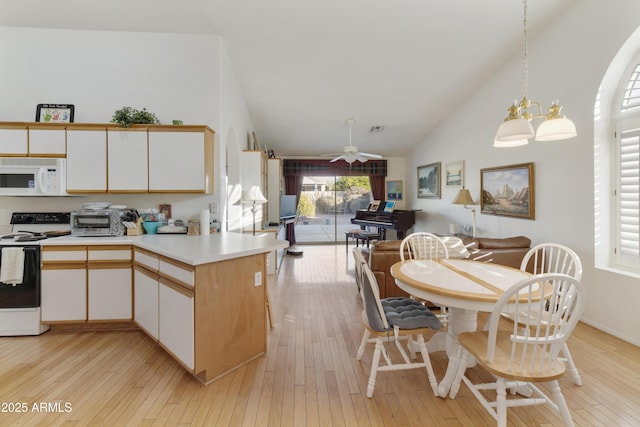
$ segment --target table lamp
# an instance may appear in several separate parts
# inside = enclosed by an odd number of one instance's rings
[[[475,205],[476,203],[474,202],[468,189],[462,188],[458,193],[454,201],[452,202],[453,204],[464,205],[465,209],[469,209],[466,205]],[[472,214],[473,238],[475,238],[476,234],[475,208],[471,208]]]
[[[246,194],[244,200],[245,203],[252,203],[251,209],[253,216],[253,234],[254,236],[256,231],[255,222],[255,218],[257,210],[257,204],[262,204],[267,202],[267,200],[264,196],[259,186],[255,185],[250,187],[249,191]]]

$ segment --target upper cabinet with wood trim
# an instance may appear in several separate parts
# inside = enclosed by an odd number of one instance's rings
[[[107,188],[109,192],[136,193],[144,193],[148,191],[148,153],[147,128],[109,128],[107,131],[108,141],[107,164],[108,184]]]
[[[66,124],[48,124],[11,122],[11,123],[0,123],[0,157],[65,157],[66,153]]]
[[[0,156],[8,157],[9,156],[28,156],[28,133],[26,125],[8,123],[0,128]]]
[[[76,127],[67,129],[67,193],[103,193],[107,191],[107,136],[106,127],[101,128],[89,127]]]
[[[213,140],[214,134],[212,130],[203,126],[171,126],[169,127],[149,127],[148,153],[149,163],[149,192],[211,193],[213,189],[213,171],[214,159]]]
[[[67,192],[73,194],[102,193],[212,193],[214,188],[214,131],[205,125],[134,125],[129,128],[122,128],[114,124],[0,122],[0,157],[67,157]]]
[[[32,157],[53,157],[64,158],[66,155],[66,124],[61,123],[51,124],[36,124],[28,125],[28,155]]]

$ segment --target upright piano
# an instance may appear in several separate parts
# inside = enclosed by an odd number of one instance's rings
[[[363,230],[367,227],[376,227],[383,230],[383,240],[385,237],[386,229],[392,229],[396,230],[398,239],[404,238],[405,234],[415,223],[415,210],[396,210],[392,213],[387,213],[378,211],[358,210],[355,217],[351,219],[351,223],[359,225]]]

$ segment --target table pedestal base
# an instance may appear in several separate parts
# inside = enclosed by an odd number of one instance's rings
[[[445,375],[440,382],[438,388],[438,395],[443,398],[447,396],[456,375],[458,364],[458,353],[460,348],[458,340],[458,334],[462,332],[477,331],[477,311],[449,307],[448,324],[448,329],[446,337],[446,351],[449,358],[449,361]]]

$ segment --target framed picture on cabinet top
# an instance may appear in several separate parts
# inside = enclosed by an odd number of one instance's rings
[[[54,123],[74,123],[74,105],[68,104],[37,104],[36,115],[35,122]]]

